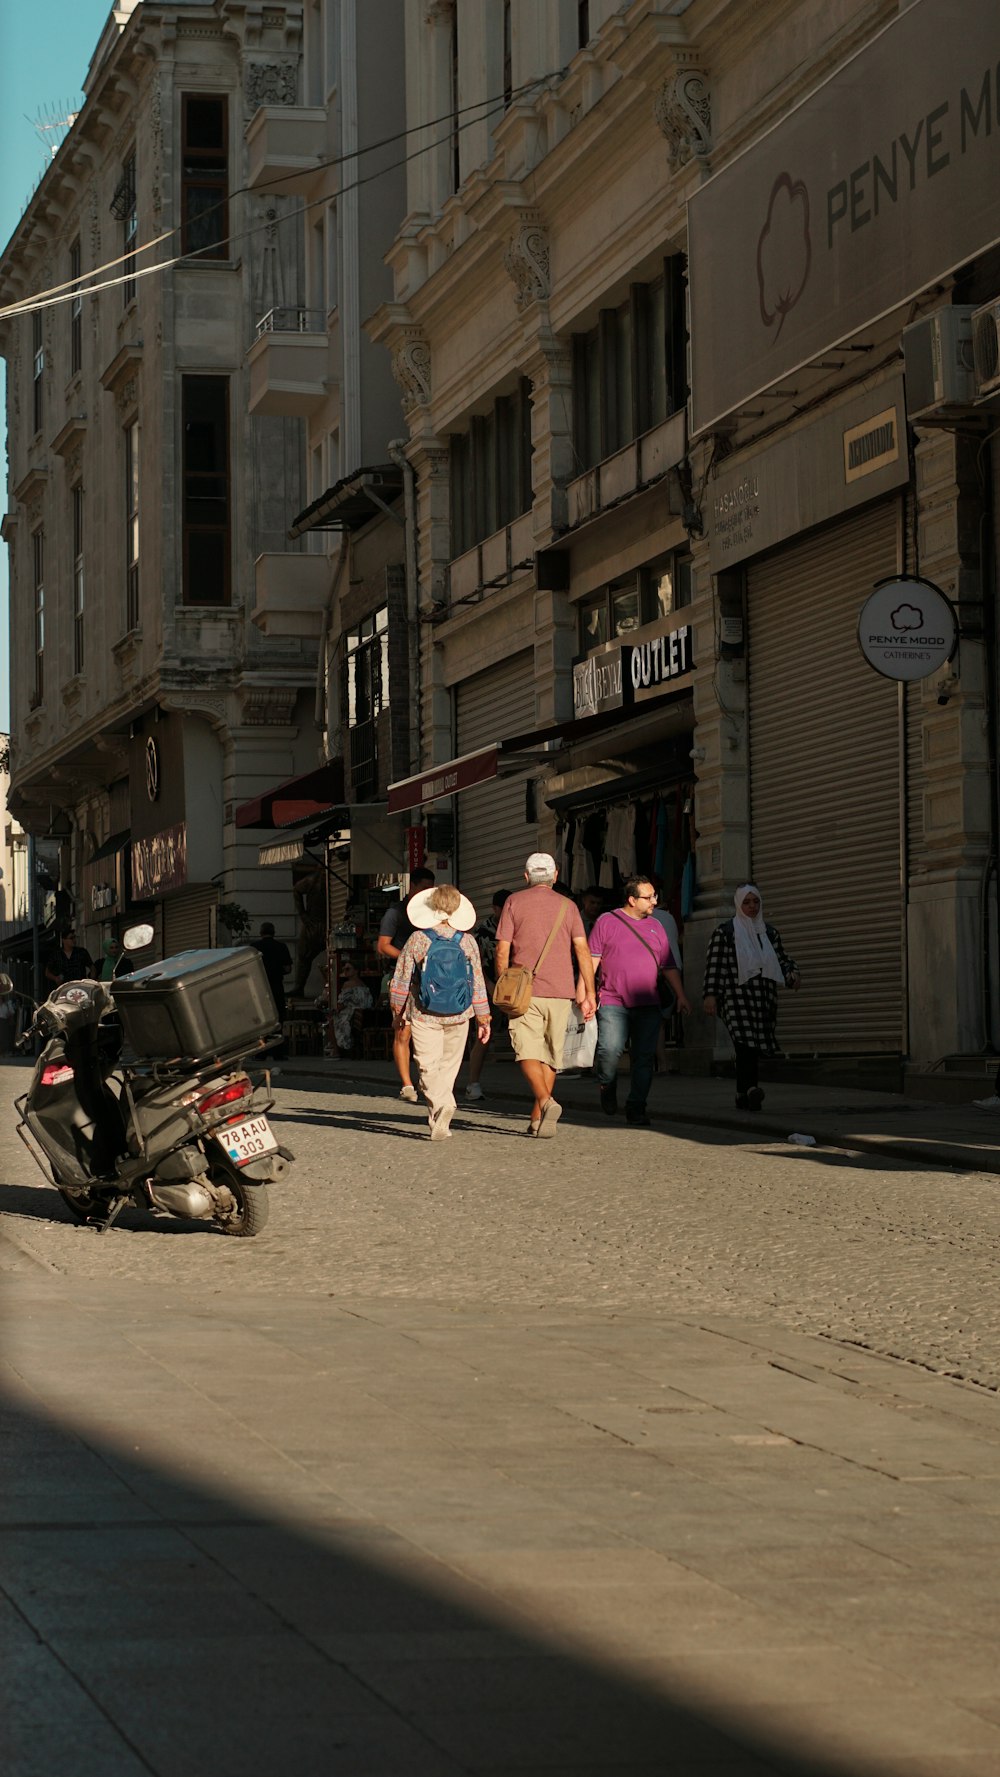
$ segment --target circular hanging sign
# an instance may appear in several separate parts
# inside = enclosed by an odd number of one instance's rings
[[[912,577],[899,577],[880,582],[862,607],[858,625],[858,640],[866,660],[880,674],[896,681],[912,681],[927,677],[950,661],[957,645],[958,627],[955,610],[946,595],[930,582]]]
[[[145,751],[145,765],[146,787],[148,799],[153,803],[158,799],[160,790],[160,756],[158,744],[155,738],[151,736],[147,739]]]

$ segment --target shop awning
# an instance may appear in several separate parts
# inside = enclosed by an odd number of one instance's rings
[[[342,835],[346,845],[349,833],[351,811],[346,805],[342,805],[333,809],[318,821],[315,816],[309,816],[285,827],[281,835],[261,846],[258,853],[258,865],[262,867],[309,861],[314,863],[320,858],[328,840],[335,835]]]
[[[87,862],[91,865],[110,858],[121,851],[131,841],[131,834],[129,830],[125,830],[110,837],[97,848]]]
[[[239,805],[235,814],[236,828],[284,828],[328,814],[344,801],[344,769],[342,760],[333,760],[297,777],[287,780],[268,791]]]
[[[461,792],[496,777],[523,771],[548,759],[548,749],[557,743],[561,748],[618,726],[637,714],[636,708],[610,710],[585,718],[569,717],[558,723],[504,739],[476,751],[434,766],[388,787],[388,813],[401,813]],[[641,707],[642,714],[652,713],[676,700],[685,691],[672,691],[663,696],[645,701]]]
[[[295,517],[287,534],[293,540],[313,530],[353,530],[371,522],[381,511],[402,524],[402,515],[395,512],[391,503],[399,499],[402,492],[402,471],[392,463],[361,468],[334,484]]]

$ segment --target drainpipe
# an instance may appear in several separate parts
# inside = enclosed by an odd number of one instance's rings
[[[399,467],[403,475],[405,528],[405,573],[408,656],[414,676],[410,697],[409,746],[409,771],[412,775],[420,769],[421,753],[419,629],[417,613],[418,579],[416,515],[416,474],[405,453],[406,439],[395,439],[388,444],[388,454],[391,461]]]
[[[324,756],[329,730],[328,666],[327,653],[334,602],[339,588],[341,577],[347,560],[349,537],[347,530],[341,530],[339,551],[330,591],[323,613],[318,655],[314,707],[315,726],[324,733]]]

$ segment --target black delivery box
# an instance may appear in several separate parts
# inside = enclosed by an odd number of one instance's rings
[[[210,1058],[221,1053],[252,1049],[279,1026],[277,1012],[259,952],[245,946],[235,948],[187,950],[114,980],[113,993],[128,1044],[139,1058],[160,1061],[184,1058]]]

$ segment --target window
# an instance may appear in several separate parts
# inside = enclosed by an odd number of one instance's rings
[[[226,97],[185,94],[182,98],[182,180],[181,191],[182,253],[209,259],[226,259],[229,255],[228,228],[228,107]]]
[[[684,365],[683,279],[679,255],[665,262],[664,275],[648,284],[633,286],[626,303],[601,311],[597,326],[573,337],[574,444],[579,472],[589,469],[662,421],[686,400]]]
[[[186,375],[182,378],[183,476],[183,600],[188,605],[226,605],[230,598],[230,503],[228,378],[219,376]]]
[[[586,47],[590,39],[590,33],[589,0],[578,0],[577,9],[577,17],[578,25],[577,30],[578,48]]]
[[[36,311],[32,317],[33,389],[33,429],[36,434],[42,429],[44,413],[44,385],[45,355],[43,331],[43,317],[41,311]]]
[[[82,294],[79,288],[82,264],[80,241],[78,237],[71,245],[69,253],[70,277],[75,287],[70,304],[70,373],[75,376],[82,368]]]
[[[502,17],[503,97],[505,108],[511,104],[513,92],[511,0],[503,0]]]
[[[641,571],[641,618],[643,623],[649,623],[670,615],[691,603],[693,587],[693,566],[691,556],[685,552],[675,551],[660,557],[644,566]]]
[[[123,279],[123,306],[128,306],[136,297],[135,257],[138,235],[137,199],[136,190],[136,157],[134,149],[122,165],[122,177],[111,209],[122,221]]]
[[[44,691],[45,598],[44,587],[44,532],[39,530],[32,534],[34,598],[34,681],[31,703],[31,709],[39,707],[43,701]]]
[[[72,490],[73,556],[73,668],[75,676],[83,673],[85,664],[84,641],[84,505],[83,488],[78,483]]]
[[[140,485],[139,429],[137,420],[133,420],[125,429],[125,490],[126,634],[138,628],[140,619],[139,596],[139,507]]]
[[[518,517],[531,507],[531,413],[530,384],[523,378],[514,393],[497,398],[488,414],[473,417],[467,433],[453,435],[451,444],[452,552],[457,556]]]
[[[358,797],[374,796],[378,788],[377,720],[381,711],[389,706],[388,606],[362,619],[345,637],[346,704],[350,738],[350,760],[352,789]]]
[[[692,601],[692,558],[686,551],[674,551],[663,555],[644,565],[639,571],[619,578],[581,602],[579,612],[581,653],[587,653],[609,641],[628,638],[634,631],[671,615]]]

